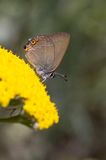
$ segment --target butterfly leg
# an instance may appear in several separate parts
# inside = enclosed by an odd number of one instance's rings
[[[50,74],[50,78],[54,78],[55,77],[55,73],[53,72]]]
[[[42,83],[44,83],[45,82],[47,78],[45,77],[42,78]]]

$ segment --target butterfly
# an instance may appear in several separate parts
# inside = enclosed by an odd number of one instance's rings
[[[37,73],[42,79],[43,83],[47,78],[52,78],[56,76],[57,75],[62,77],[65,79],[66,79],[65,75],[63,75],[59,73],[55,72],[55,71],[59,65],[62,60],[65,53],[68,47],[70,40],[70,34],[65,32],[61,32],[57,33],[49,35],[38,35],[32,38],[28,39],[28,40],[24,47],[25,53],[25,55],[30,64],[33,66]]]

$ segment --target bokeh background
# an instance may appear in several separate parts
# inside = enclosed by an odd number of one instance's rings
[[[67,83],[63,79],[57,78],[46,81],[47,88],[52,100],[56,103],[60,116],[60,122],[49,129],[45,131],[38,131],[36,132],[20,124],[0,124],[0,160],[106,160],[106,0],[34,0],[0,0],[0,44],[13,51],[23,58],[25,58],[23,47],[29,37],[39,34],[48,34],[63,31],[71,33],[71,42],[67,52],[61,64],[58,69],[59,72],[67,74],[69,79]]]

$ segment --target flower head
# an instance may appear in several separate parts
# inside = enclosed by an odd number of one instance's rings
[[[47,93],[46,91],[46,87],[41,83],[39,78],[36,74],[32,68],[21,59],[12,53],[12,51],[9,51],[3,48],[0,48],[0,61],[1,59],[0,66],[0,104],[4,107],[8,107],[9,102],[13,99],[18,95],[20,97],[24,99],[23,109],[28,115],[32,117],[37,121],[40,130],[41,129],[47,128],[56,123],[59,121],[59,118],[57,110],[54,103],[50,101],[50,97]]]

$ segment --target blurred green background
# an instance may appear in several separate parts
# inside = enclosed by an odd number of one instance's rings
[[[60,122],[49,129],[45,131],[39,131],[35,132],[24,126],[17,124],[0,124],[0,160],[106,160],[106,0],[33,0],[0,0],[0,44],[13,51],[23,58],[25,58],[23,47],[28,38],[32,37],[38,34],[47,34],[64,31],[71,33],[71,42],[67,52],[61,64],[58,69],[59,72],[68,74],[69,81],[65,83],[63,79],[57,78],[46,81],[48,91],[52,99],[56,104],[58,108],[60,116]]]

